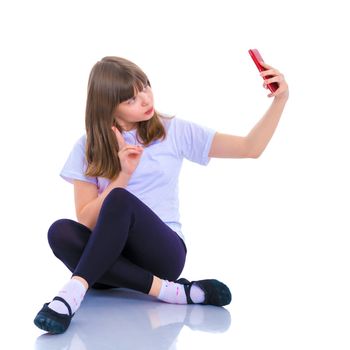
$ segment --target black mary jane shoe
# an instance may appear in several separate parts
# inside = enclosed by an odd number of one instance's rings
[[[195,284],[204,291],[205,296],[205,300],[200,304],[219,306],[224,306],[230,304],[232,298],[231,293],[228,287],[223,283],[215,279],[209,279],[189,282],[186,278],[182,278],[174,282],[184,285],[185,292],[188,304],[194,304],[190,296],[190,290],[192,285]]]
[[[52,334],[60,334],[66,331],[70,324],[71,320],[73,316],[70,305],[62,298],[57,296],[52,300],[57,300],[62,302],[68,308],[69,315],[59,313],[53,310],[48,307],[49,303],[45,303],[41,310],[38,313],[34,320],[34,324],[39,328],[48,332]]]

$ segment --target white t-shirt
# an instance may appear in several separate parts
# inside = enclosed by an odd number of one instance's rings
[[[178,194],[178,180],[181,167],[184,158],[202,165],[207,165],[210,159],[208,156],[215,132],[214,130],[177,118],[168,118],[163,119],[167,137],[163,140],[157,140],[145,148],[139,164],[131,177],[126,189],[137,197],[150,208],[171,228],[184,240],[181,229]],[[86,135],[83,135],[77,142],[71,152],[60,174],[66,181],[80,180],[95,184],[101,194],[111,181],[101,177],[89,177],[85,175],[86,163],[85,151]],[[136,130],[122,132],[127,144],[138,144],[136,137]]]

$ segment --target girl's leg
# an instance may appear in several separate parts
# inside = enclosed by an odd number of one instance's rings
[[[89,238],[91,231],[86,227],[75,221],[68,219],[62,219],[55,222],[49,229],[49,243],[56,257],[62,261],[68,268],[72,272],[74,272]],[[91,287],[101,289],[108,288],[121,287],[133,289],[145,293],[149,290],[154,278],[154,274],[160,275],[162,271],[154,271],[153,273],[132,262],[122,254],[114,263],[110,269]],[[162,278],[169,279],[176,279],[178,272],[175,272],[175,276],[171,276],[171,271]]]
[[[181,284],[162,281],[162,285],[159,289],[159,280],[152,275],[158,275],[163,278],[176,279],[180,274],[184,265],[186,253],[186,249],[181,239],[150,210],[147,206],[126,190],[119,188],[111,191],[104,201],[95,227],[90,233],[81,255],[76,262],[70,255],[67,259],[67,265],[73,270],[73,279],[60,291],[59,298],[43,308],[36,317],[35,322],[40,328],[50,331],[60,326],[60,333],[68,327],[67,319],[60,316],[62,307],[66,307],[70,315],[76,311],[85,293],[82,292],[83,284],[79,283],[79,279],[91,287],[96,282],[129,287],[128,282],[137,280],[137,276],[142,275],[142,281],[138,281],[139,285],[131,287],[147,293],[160,293],[159,298],[167,302],[184,303],[194,300],[192,291],[196,289],[200,294],[201,303],[204,299],[204,291],[198,286],[185,282],[186,288]],[[63,250],[54,252],[59,258]],[[51,316],[50,308],[56,313]]]
[[[106,198],[102,206],[96,226],[92,232],[78,223],[70,222],[72,228],[76,230],[85,231],[85,234],[76,234],[78,242],[77,248],[70,250],[75,256],[63,259],[65,244],[61,244],[60,252],[54,249],[56,255],[62,259],[72,269],[78,263],[72,275],[82,277],[90,286],[97,282],[105,284],[130,288],[159,297],[163,301],[183,304],[188,302],[201,303],[205,301],[203,289],[211,289],[214,282],[216,295],[218,288],[230,293],[223,284],[212,281],[194,285],[188,286],[190,282],[182,281],[185,286],[177,283],[169,282],[177,279],[183,268],[186,255],[186,249],[184,244],[177,234],[161,221],[159,217],[137,198],[124,189],[114,189]],[[60,225],[56,224],[50,230],[49,235],[52,247],[53,237],[74,236],[68,229],[61,229],[65,234],[57,234],[58,230],[56,226],[63,226],[60,221]],[[218,301],[214,304],[223,304]]]
[[[128,260],[150,272],[148,282],[148,293],[152,282],[152,274],[157,275],[162,278],[178,278],[183,268],[186,254],[183,243],[176,233],[169,228],[156,214],[136,197],[122,188],[117,188],[110,192],[103,204],[95,227],[92,232],[77,266],[74,271],[73,275],[83,277],[91,286],[100,279],[106,280],[110,277],[107,273],[122,254]]]
[[[117,286],[135,289],[144,293],[149,293],[153,282],[153,275],[159,276],[160,278],[174,280],[179,276],[184,266],[186,251],[184,244],[177,234],[166,225],[146,206],[133,195],[122,189],[118,189],[111,192],[105,201],[99,217],[98,223],[93,231],[74,221],[65,219],[55,222],[49,230],[49,243],[55,255],[72,271],[74,275],[83,277],[92,286],[95,282],[113,286]],[[110,247],[118,248],[120,240],[125,241],[124,246],[120,247],[121,253],[115,252],[111,253],[112,264],[106,269],[105,259]],[[89,251],[89,244],[93,249],[93,255],[85,259],[83,270],[79,272],[79,264],[82,265],[83,257]],[[126,229],[122,230],[122,225],[118,225],[118,215],[126,221]],[[101,220],[106,211],[113,218],[105,218]],[[98,279],[90,277],[94,274],[100,275]],[[113,208],[110,210],[102,210],[109,206]],[[113,211],[119,214],[113,216]],[[98,271],[105,271],[102,275]]]

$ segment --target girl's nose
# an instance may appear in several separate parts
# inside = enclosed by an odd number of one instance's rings
[[[142,106],[146,106],[147,105],[151,102],[151,98],[148,93],[144,92],[140,92],[141,98],[141,102]]]

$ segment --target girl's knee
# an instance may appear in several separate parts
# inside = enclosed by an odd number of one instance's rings
[[[62,245],[63,242],[63,245],[66,238],[67,228],[68,225],[71,220],[67,219],[61,219],[56,221],[50,226],[50,227],[48,231],[48,241],[50,246],[54,251],[54,248]]]
[[[118,199],[121,197],[124,198],[129,197],[130,194],[131,193],[124,188],[118,187],[110,191],[105,200],[108,198],[111,199],[119,198]]]
[[[103,207],[107,207],[105,206],[116,208],[118,207],[120,209],[127,206],[127,204],[132,202],[134,197],[130,192],[123,188],[115,188],[108,194],[103,203]]]

